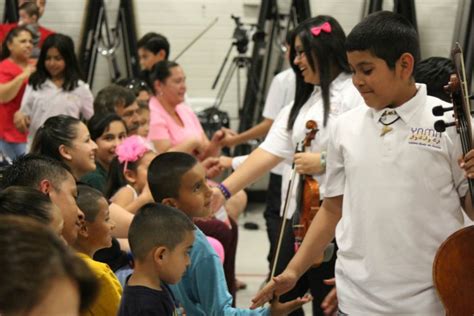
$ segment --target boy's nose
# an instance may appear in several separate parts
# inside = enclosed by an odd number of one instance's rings
[[[364,83],[363,80],[360,79],[359,76],[355,75],[352,76],[352,81],[354,85],[354,86],[359,87],[363,86]]]

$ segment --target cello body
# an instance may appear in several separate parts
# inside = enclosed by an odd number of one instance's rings
[[[441,245],[436,254],[433,266],[433,278],[435,286],[442,301],[446,309],[447,315],[474,315],[474,226],[469,226],[455,232]]]

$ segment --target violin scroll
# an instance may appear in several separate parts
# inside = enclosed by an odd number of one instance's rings
[[[308,131],[305,138],[303,142],[303,147],[309,147],[311,143],[311,141],[315,139],[315,136],[319,129],[318,128],[317,122],[313,120],[308,120],[306,123],[306,128]]]

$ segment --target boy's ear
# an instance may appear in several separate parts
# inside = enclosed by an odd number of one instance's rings
[[[136,175],[134,171],[128,169],[124,171],[124,177],[127,182],[132,183],[134,184],[136,181]]]
[[[52,189],[52,185],[50,181],[46,179],[44,179],[40,181],[39,185],[38,190],[45,194],[49,194]]]
[[[159,264],[163,262],[163,260],[165,260],[168,253],[167,247],[161,246],[155,249],[153,253],[153,259],[155,263],[159,263]]]
[[[59,147],[59,152],[61,156],[65,159],[69,161],[72,160],[72,155],[70,153],[69,149],[66,145],[62,144]]]
[[[399,64],[400,70],[400,74],[402,77],[402,79],[408,79],[412,77],[413,76],[414,64],[414,58],[412,54],[408,53],[403,53],[397,62]]]
[[[164,198],[161,202],[161,204],[163,204],[167,206],[172,206],[170,207],[178,208],[178,204],[176,200],[177,199],[171,198]]]

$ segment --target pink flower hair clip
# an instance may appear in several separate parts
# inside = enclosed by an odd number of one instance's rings
[[[127,137],[121,144],[117,146],[116,151],[117,156],[120,163],[125,163],[124,167],[124,171],[126,171],[129,162],[136,162],[141,158],[148,152],[153,150],[151,144],[146,140],[142,137],[136,135],[132,135],[134,136]]]
[[[332,29],[332,28],[329,22],[324,22],[322,25],[313,27],[311,29],[311,33],[315,36],[317,37],[318,36],[322,33],[320,32],[331,33]]]

